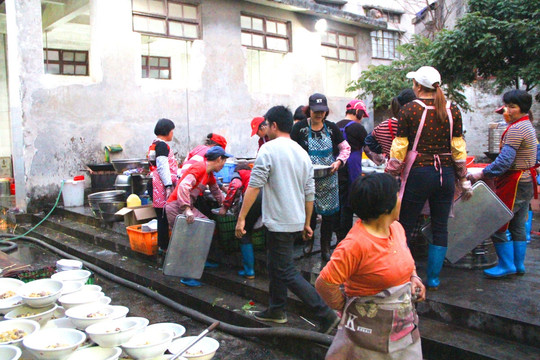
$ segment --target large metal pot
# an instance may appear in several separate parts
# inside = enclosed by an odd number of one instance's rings
[[[320,178],[328,176],[331,174],[331,170],[332,168],[331,166],[323,165],[315,165],[317,164],[313,165],[314,171],[314,178]]]
[[[93,212],[96,217],[100,218],[100,212],[99,203],[106,202],[125,201],[125,190],[113,190],[111,191],[107,191],[99,192],[88,195],[88,202]]]
[[[131,170],[139,168],[144,168],[148,162],[144,159],[138,158],[140,159],[126,159],[112,160],[112,163],[114,168],[118,174],[121,174],[128,170]]]
[[[120,210],[126,206],[126,202],[122,201],[113,201],[109,202],[101,202],[98,204],[100,212],[100,215],[103,221],[108,222],[116,222],[123,221],[123,216],[114,215],[116,212]]]

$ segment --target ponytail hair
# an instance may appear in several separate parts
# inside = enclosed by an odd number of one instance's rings
[[[401,107],[401,105],[397,97],[394,97],[392,100],[391,107],[391,111],[393,115],[394,118],[397,118]]]
[[[448,115],[446,109],[446,104],[447,102],[444,94],[441,88],[440,87],[439,83],[438,83],[433,84],[436,94],[435,92],[434,104],[436,113],[436,117],[439,123],[441,123],[448,119]]]

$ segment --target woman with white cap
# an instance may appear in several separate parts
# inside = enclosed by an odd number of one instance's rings
[[[439,72],[434,67],[424,66],[415,71],[407,74],[407,78],[413,79],[413,89],[418,99],[403,106],[398,114],[398,129],[390,151],[390,158],[385,172],[401,176],[402,181],[400,191],[402,203],[399,219],[404,228],[409,242],[418,217],[427,201],[429,202],[433,239],[428,249],[427,288],[437,289],[440,283],[439,276],[447,250],[448,234],[447,224],[454,197],[456,178],[467,197],[472,195],[471,183],[466,178],[466,146],[462,131],[462,116],[457,106],[446,99],[440,87],[441,79]]]

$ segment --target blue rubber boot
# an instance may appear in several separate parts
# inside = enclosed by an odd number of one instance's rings
[[[427,278],[427,287],[432,290],[437,290],[440,284],[439,277],[440,272],[442,268],[445,257],[447,251],[447,247],[443,247],[435,245],[429,244],[428,253]]]
[[[219,268],[219,264],[217,263],[212,262],[208,261],[206,261],[205,264],[205,269]]]
[[[531,239],[532,223],[533,217],[533,212],[534,211],[530,210],[528,212],[528,219],[525,225],[526,235],[526,242],[529,243],[530,243]]]
[[[250,243],[246,244],[240,244],[240,247],[242,256],[243,270],[238,271],[238,275],[242,276],[248,279],[254,279],[255,275],[254,270],[254,258],[253,245]]]
[[[494,244],[498,258],[498,265],[490,269],[484,270],[484,276],[491,278],[498,278],[517,273],[516,272],[516,267],[514,264],[514,242],[510,241],[509,242],[495,243]]]
[[[180,281],[181,284],[185,286],[192,287],[198,287],[202,286],[202,283],[194,279],[188,278],[182,278]]]
[[[524,262],[526,251],[527,246],[527,242],[523,241],[515,241],[513,242],[514,254],[514,264],[516,268],[516,273],[517,275],[521,275],[525,274],[525,269]]]

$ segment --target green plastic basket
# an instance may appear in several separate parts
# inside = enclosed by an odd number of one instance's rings
[[[253,231],[252,236],[252,243],[255,250],[265,250],[266,248],[266,243],[265,232],[263,228]]]
[[[232,252],[239,251],[239,240],[235,236],[235,229],[237,220],[235,216],[231,215],[227,215],[225,216],[215,216],[215,220],[217,224],[218,231],[219,237],[219,244],[220,248],[227,252]]]

